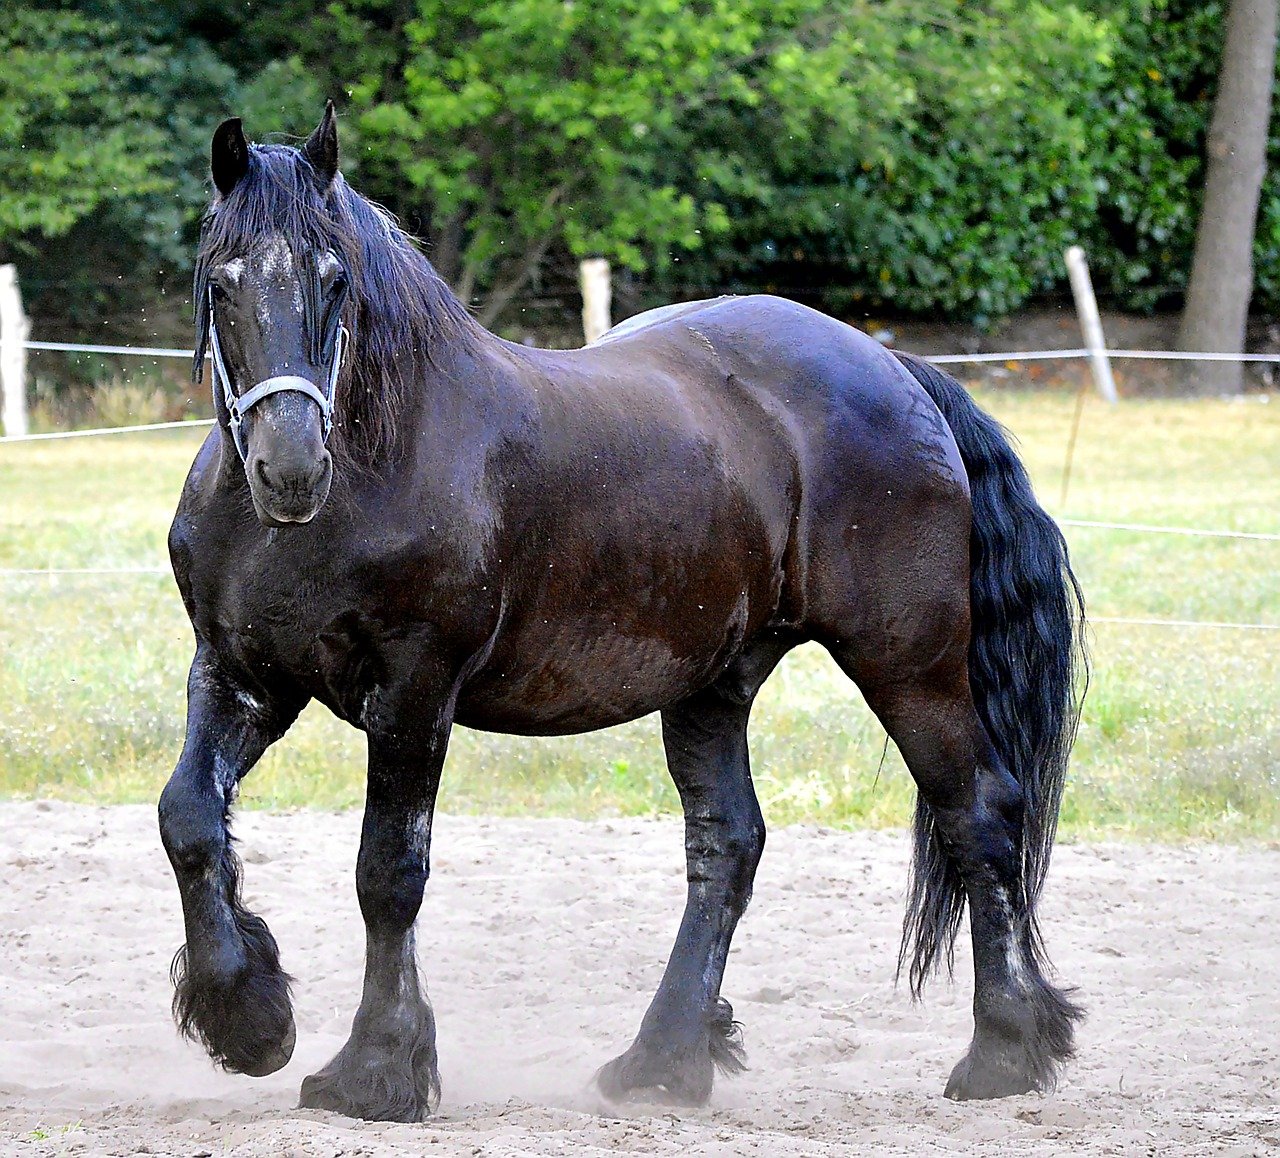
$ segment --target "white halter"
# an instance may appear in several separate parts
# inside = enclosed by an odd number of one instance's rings
[[[295,375],[274,376],[260,382],[241,395],[235,394],[221,351],[214,312],[212,286],[209,291],[209,329],[212,354],[215,402],[219,385],[222,389],[224,403],[228,412],[231,435],[242,461],[248,457],[242,425],[247,412],[264,398],[279,392],[298,392],[312,399],[319,406],[322,420],[323,439],[326,443],[332,431],[335,389],[349,340],[346,326],[340,323],[336,332],[326,388],[323,392],[311,381]]]

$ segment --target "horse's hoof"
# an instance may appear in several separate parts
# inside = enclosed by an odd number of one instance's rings
[[[718,996],[704,1014],[700,1030],[696,1027],[678,1044],[638,1037],[627,1051],[600,1069],[596,1075],[596,1082],[602,1094],[610,1101],[644,1100],[688,1107],[701,1107],[710,1099],[716,1072],[729,1076],[740,1074],[747,1069],[739,1024],[734,1019],[730,1002]]]
[[[953,1069],[945,1090],[945,1098],[958,1101],[995,1099],[1032,1092],[1038,1088],[1038,1084],[1032,1075],[1007,1057],[992,1057],[972,1048]]]
[[[355,1119],[409,1123],[422,1121],[431,1115],[440,1101],[440,1081],[436,1059],[434,1025],[429,1009],[423,1005],[419,1024],[391,1050],[368,1045],[354,1036],[322,1070],[305,1078],[301,1086],[299,1108],[325,1110]]]
[[[952,1100],[991,1099],[1054,1089],[1061,1066],[1074,1056],[1074,1024],[1083,1017],[1083,1012],[1071,999],[1071,995],[1042,981],[1023,996],[1023,1004],[1005,1007],[1002,1026],[989,1016],[986,1031],[979,1027],[965,1057],[954,1068],[944,1094]]]
[[[654,1056],[638,1043],[623,1054],[609,1062],[597,1072],[596,1083],[605,1099],[614,1102],[633,1100],[695,1108],[706,1105],[713,1089],[714,1069],[708,1052],[679,1058],[670,1055]]]
[[[354,1119],[408,1123],[422,1122],[431,1113],[431,1099],[422,1097],[418,1091],[408,1087],[395,1088],[393,1084],[372,1075],[366,1084],[343,1075],[341,1071],[326,1069],[304,1078],[300,1089],[299,1108],[324,1110]]]
[[[228,1072],[260,1077],[276,1072],[290,1061],[297,1036],[291,1006],[289,976],[279,967],[278,950],[266,926],[251,914],[241,914],[238,920],[244,959],[232,967],[189,970],[186,946],[175,957],[173,972],[175,986],[173,1010],[179,1033],[202,1044],[213,1061]]]
[[[291,1059],[296,1043],[296,1025],[291,1017],[285,1036],[277,1046],[267,1052],[254,1063],[240,1066],[240,1072],[252,1077],[265,1077],[283,1068]]]

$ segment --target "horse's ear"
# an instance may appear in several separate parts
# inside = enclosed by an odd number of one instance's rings
[[[249,160],[248,145],[243,134],[241,120],[237,118],[231,118],[221,123],[214,132],[211,148],[211,172],[214,183],[220,194],[224,196],[230,193],[240,179],[247,173]]]
[[[324,115],[320,123],[307,140],[302,150],[326,189],[331,184],[337,174],[339,159],[336,115],[334,103],[331,99],[326,102]]]

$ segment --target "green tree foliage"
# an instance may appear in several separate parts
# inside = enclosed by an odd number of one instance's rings
[[[310,129],[327,94],[340,100],[345,171],[425,239],[430,257],[489,322],[538,286],[567,285],[576,257],[600,253],[628,271],[642,298],[770,287],[845,312],[937,313],[988,321],[1062,285],[1061,249],[1085,244],[1101,290],[1122,307],[1174,306],[1189,268],[1221,37],[1222,0],[611,0],[260,0],[245,6],[202,0],[31,0],[8,7],[0,38],[0,257],[18,255],[41,308],[81,332],[95,320],[121,336],[164,329],[140,311],[182,297],[196,221],[205,202],[208,135],[221,116],[241,114],[255,139],[289,139]],[[1257,242],[1257,305],[1280,306],[1280,168],[1264,186]],[[1280,117],[1271,154],[1280,163]]]
[[[413,196],[436,263],[466,297],[485,290],[484,316],[492,320],[551,253],[604,255],[636,272],[666,267],[674,253],[698,248],[703,234],[723,231],[728,226],[714,188],[675,180],[669,157],[682,130],[712,106],[746,107],[764,96],[749,66],[773,47],[781,32],[819,4],[726,0],[694,5],[671,0],[629,0],[607,5],[565,3],[560,0],[494,0],[465,4],[452,0],[421,0],[403,26],[404,48],[392,74],[366,68],[351,85],[353,125],[360,137],[362,167],[375,184],[400,186],[400,203]],[[371,5],[333,7],[348,39],[362,39],[357,14]]]
[[[9,6],[0,36],[0,260],[17,260],[27,306],[53,333],[72,336],[99,329],[121,339],[169,338],[186,327],[186,284],[197,222],[207,200],[207,139],[217,119],[242,109],[265,126],[312,116],[320,101],[319,89],[296,60],[263,61],[244,51],[245,22],[227,21],[220,8],[175,0],[83,0],[73,5],[54,2]]]
[[[162,180],[157,173],[164,155],[164,139],[158,124],[159,103],[146,86],[156,79],[157,62],[132,56],[119,45],[115,26],[71,13],[19,7],[7,9],[0,27],[0,203],[0,243],[27,232],[51,236],[65,232],[104,202],[125,200],[157,190]]]
[[[1099,86],[1105,63],[1105,25],[1069,6],[990,0],[984,4],[947,0],[929,5],[925,21],[919,4],[852,5],[819,44],[805,36],[773,56],[769,100],[748,111],[736,125],[722,118],[703,125],[694,153],[699,175],[724,189],[732,231],[720,259],[744,284],[776,284],[794,295],[815,292],[837,309],[858,301],[906,313],[934,310],[986,320],[1006,313],[1059,279],[1062,249],[1094,210],[1087,110],[1075,102],[1078,91]],[[701,262],[697,281],[713,273]]]
[[[927,20],[910,0],[624,0],[606,5],[546,0],[348,0],[330,5],[323,34],[310,27],[300,35],[340,48],[326,54],[334,81],[351,94],[347,127],[358,136],[361,179],[426,234],[434,261],[466,297],[480,295],[489,321],[550,257],[601,254],[674,290],[778,282],[795,292],[824,283],[907,310],[930,309],[989,316],[1004,312],[1050,282],[1072,215],[1092,212],[1093,187],[1082,167],[1086,132],[1063,81],[1100,76],[1103,24],[1071,7],[1003,0],[931,3]]]

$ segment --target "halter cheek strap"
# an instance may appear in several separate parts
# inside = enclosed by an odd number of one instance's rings
[[[220,386],[229,419],[229,425],[234,443],[242,461],[247,459],[247,443],[243,428],[244,417],[259,402],[271,395],[283,392],[298,392],[313,400],[321,411],[323,441],[327,442],[332,430],[336,386],[349,338],[345,325],[339,324],[335,335],[326,388],[323,392],[310,380],[294,375],[277,375],[261,381],[241,395],[235,394],[221,351],[213,307],[213,296],[210,288],[209,299],[209,330],[212,356],[215,400]]]

